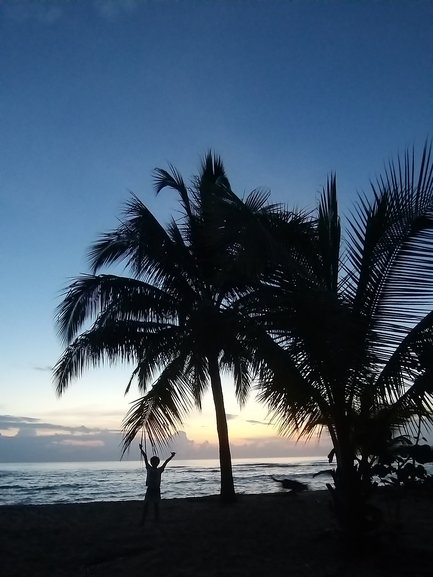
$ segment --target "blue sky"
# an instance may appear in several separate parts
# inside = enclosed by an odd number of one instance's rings
[[[155,197],[152,187],[152,169],[172,163],[187,177],[195,173],[202,155],[210,148],[222,155],[233,187],[240,195],[258,186],[270,188],[273,200],[313,209],[329,172],[336,171],[342,212],[347,214],[358,192],[367,190],[387,160],[414,144],[418,149],[433,132],[433,3],[421,0],[356,1],[208,0],[43,0],[0,0],[0,147],[0,263],[3,276],[0,297],[1,385],[0,408],[0,462],[12,440],[8,435],[46,438],[47,444],[38,460],[50,459],[50,442],[64,448],[69,433],[101,457],[103,452],[93,442],[96,429],[105,435],[118,429],[135,392],[124,398],[127,374],[123,368],[88,371],[60,400],[55,397],[50,370],[62,352],[53,321],[61,290],[73,276],[87,271],[86,250],[100,233],[114,227],[130,191],[137,193],[164,223],[176,209],[176,199],[168,193]],[[264,441],[279,443],[274,430],[262,424],[267,412],[252,402],[240,413],[228,389],[228,410],[233,441],[261,453]],[[216,442],[211,404],[206,402],[202,415],[194,414],[184,428],[195,448]]]

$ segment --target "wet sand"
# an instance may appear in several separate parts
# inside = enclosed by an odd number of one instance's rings
[[[284,493],[261,495],[241,495],[233,506],[222,506],[217,497],[163,500],[161,504],[161,517],[157,524],[149,517],[144,527],[139,526],[142,503],[138,501],[40,506],[0,506],[0,556],[2,577],[144,577],[148,576],[171,577],[237,576],[242,577],[330,577],[429,576],[433,574],[433,495],[404,497],[398,508],[393,500],[383,500],[382,506],[386,519],[384,526],[355,551],[349,551],[337,529],[330,507],[329,496],[326,491],[292,495]]]

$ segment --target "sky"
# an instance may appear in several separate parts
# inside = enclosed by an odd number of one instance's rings
[[[329,174],[336,171],[341,212],[348,217],[359,192],[369,192],[369,183],[381,173],[386,162],[409,147],[421,148],[426,139],[433,136],[433,2],[421,0],[355,1],[297,0],[0,0],[0,264],[2,277],[0,287],[0,461],[119,460],[122,421],[131,402],[139,396],[136,390],[124,395],[129,373],[125,367],[106,367],[88,371],[58,399],[52,380],[52,369],[63,350],[55,327],[55,311],[63,290],[73,277],[89,271],[85,252],[100,234],[115,227],[132,190],[164,224],[177,212],[176,198],[168,192],[154,196],[152,170],[173,163],[187,179],[197,172],[201,158],[210,148],[222,156],[232,187],[241,196],[258,186],[271,190],[271,201],[313,210]],[[241,411],[236,404],[228,377],[224,384],[233,456],[326,455],[327,439],[311,444],[281,439],[254,395]],[[173,446],[180,458],[217,457],[215,425],[211,399],[206,397],[202,412],[190,414]],[[129,458],[138,458],[137,448],[132,447]]]

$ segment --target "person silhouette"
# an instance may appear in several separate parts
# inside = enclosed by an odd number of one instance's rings
[[[176,453],[172,451],[170,455],[159,468],[160,459],[156,456],[152,456],[149,463],[146,453],[143,450],[142,444],[140,442],[139,447],[145,463],[147,473],[146,480],[146,486],[147,486],[140,525],[143,525],[148,513],[149,505],[152,504],[154,512],[154,520],[158,522],[159,516],[159,504],[161,499],[160,488],[162,474],[167,464],[172,460]]]

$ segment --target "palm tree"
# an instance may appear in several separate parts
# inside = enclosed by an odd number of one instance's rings
[[[155,170],[155,186],[157,194],[165,188],[174,189],[179,196],[181,215],[164,228],[136,196],[127,203],[123,220],[118,228],[103,235],[89,252],[92,274],[80,276],[70,284],[58,309],[57,324],[67,347],[53,371],[58,393],[62,395],[73,377],[78,377],[87,366],[128,361],[134,365],[127,390],[135,380],[142,395],[133,405],[124,422],[124,451],[128,448],[143,426],[153,446],[162,443],[177,431],[192,406],[200,407],[204,392],[210,387],[215,408],[221,470],[221,497],[226,502],[235,498],[228,430],[221,378],[222,371],[233,373],[236,396],[241,406],[245,401],[257,367],[248,333],[249,318],[236,307],[237,298],[255,284],[267,262],[271,248],[276,231],[284,228],[284,234],[303,235],[302,217],[289,218],[279,207],[268,206],[266,193],[254,191],[242,202],[232,191],[220,158],[209,153],[203,161],[200,173],[188,188],[174,167]],[[123,262],[129,275],[98,274],[102,268]]]
[[[284,263],[273,272],[272,281],[262,286],[260,299],[256,294],[256,308],[249,310],[271,337],[263,348],[260,399],[267,404],[281,432],[288,435],[310,435],[325,428],[330,434],[336,463],[334,499],[337,511],[346,528],[355,530],[362,521],[366,482],[370,473],[371,457],[393,432],[411,426],[413,416],[418,415],[427,425],[433,421],[433,230],[433,167],[430,144],[426,144],[419,165],[411,153],[386,166],[384,175],[372,185],[373,201],[361,195],[349,221],[347,237],[342,244],[340,220],[338,212],[335,175],[330,178],[322,196],[316,220],[315,250],[316,258],[310,259],[309,274],[299,278],[284,270]]]

